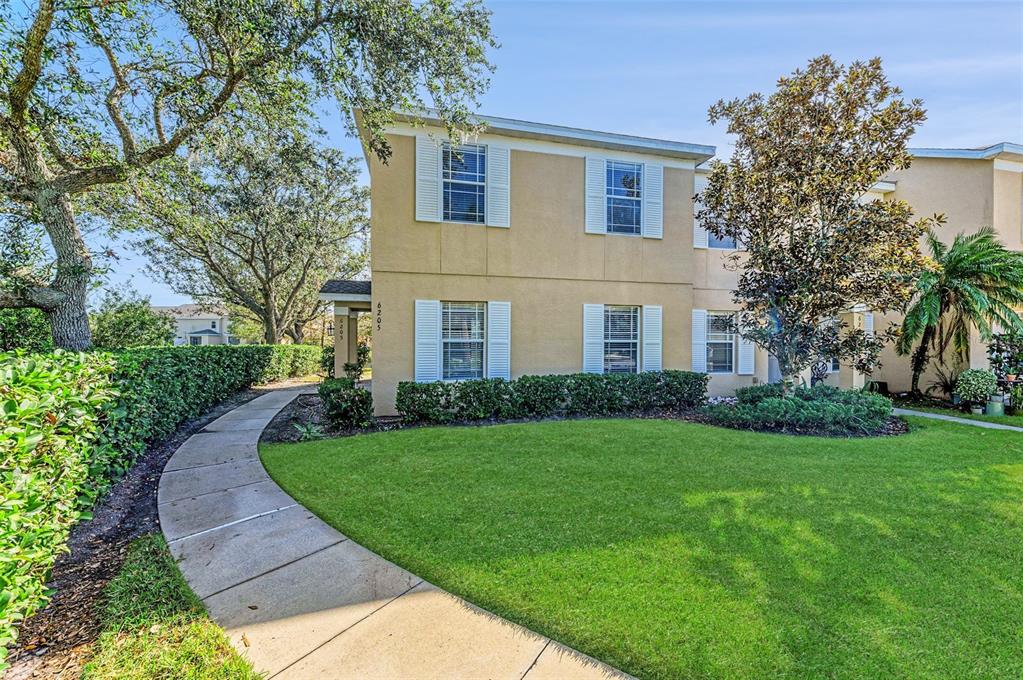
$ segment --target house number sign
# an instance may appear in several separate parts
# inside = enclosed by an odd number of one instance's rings
[[[382,317],[382,305],[378,301],[376,309],[376,319],[375,317],[376,329],[379,331],[381,327]]]

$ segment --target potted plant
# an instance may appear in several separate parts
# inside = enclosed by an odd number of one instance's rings
[[[961,398],[963,402],[969,404],[974,414],[982,414],[983,406],[987,402],[991,409],[989,399],[995,392],[997,388],[997,378],[994,373],[988,370],[976,369],[968,369],[961,373],[956,384],[956,392]]]

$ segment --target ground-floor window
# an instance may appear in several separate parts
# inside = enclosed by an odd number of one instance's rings
[[[200,337],[190,337],[189,340],[189,344],[192,345],[201,345],[202,343],[202,338]]]
[[[442,302],[442,379],[447,380],[462,380],[483,378],[484,374],[485,316],[486,303],[480,302]]]
[[[711,312],[707,313],[707,373],[732,373],[734,369],[734,363],[736,340],[733,325],[734,313]]]
[[[604,309],[604,373],[637,373],[639,365],[639,348],[640,318],[638,306],[607,305]]]

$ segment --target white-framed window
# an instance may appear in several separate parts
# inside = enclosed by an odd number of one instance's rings
[[[189,338],[189,344],[194,346],[203,344],[202,343],[202,338],[197,336],[193,336]]]
[[[832,358],[829,363],[829,371],[833,373],[839,372],[841,367],[840,364],[840,360],[837,358]]]
[[[486,322],[486,302],[441,302],[441,356],[442,364],[441,379],[446,380],[463,380],[483,378],[484,374]]]
[[[454,145],[445,142],[442,149],[443,221],[462,222],[481,224],[486,224],[485,208],[486,204],[486,146],[474,144]]]
[[[707,247],[713,249],[718,249],[733,250],[737,249],[737,243],[735,237],[720,237],[708,231],[707,236]]]
[[[733,328],[734,314],[729,312],[707,312],[707,329],[706,340],[707,364],[706,369],[708,373],[733,373],[735,365],[736,336]]]
[[[640,306],[604,305],[604,373],[635,373],[639,371],[640,361]]]
[[[214,320],[212,321],[211,322],[211,329],[216,330],[217,326],[217,322],[218,321]]]
[[[606,233],[642,235],[642,201],[643,167],[642,163],[608,160],[606,164]]]

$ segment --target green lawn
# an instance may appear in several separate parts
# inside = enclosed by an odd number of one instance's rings
[[[740,432],[680,422],[653,420],[566,421],[481,427],[417,429],[262,448],[262,459],[273,477],[300,502],[353,539],[429,580],[479,605],[641,677],[1000,677],[1023,678],[1023,435],[916,419],[911,434],[891,439],[820,439]]]
[[[101,614],[105,629],[92,649],[93,655],[83,670],[82,680],[257,680],[261,677],[233,649],[224,631],[209,619],[201,602],[188,587],[160,535],[152,534],[134,541],[120,573],[104,588],[104,601]]]

